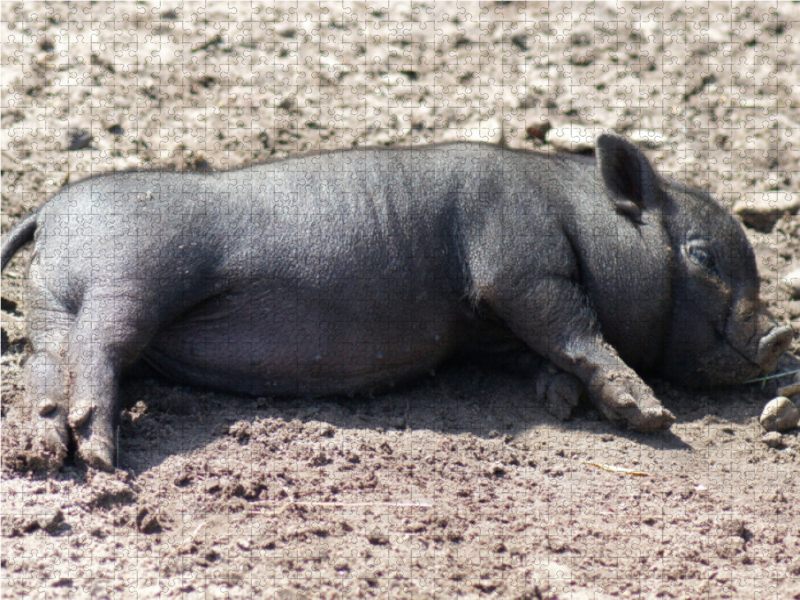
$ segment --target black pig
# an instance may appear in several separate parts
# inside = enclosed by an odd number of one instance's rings
[[[29,268],[29,329],[33,352],[26,365],[26,402],[42,462],[60,466],[73,435],[80,458],[98,468],[113,468],[120,376],[140,360],[176,382],[251,394],[331,394],[369,390],[424,373],[465,345],[520,342],[559,368],[547,394],[570,409],[582,388],[609,419],[644,432],[667,428],[674,420],[634,370],[692,385],[732,384],[771,371],[793,337],[791,328],[777,326],[757,299],[759,283],[754,254],[740,226],[709,195],[659,177],[643,154],[621,136],[601,135],[595,159],[461,143],[409,149],[365,149],[317,154],[216,173],[128,172],[95,177],[67,186],[9,233],[2,246],[3,267],[23,243],[35,240]]]

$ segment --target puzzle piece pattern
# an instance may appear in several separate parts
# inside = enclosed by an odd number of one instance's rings
[[[749,415],[726,411],[727,392],[691,395],[660,387],[661,396],[677,403],[690,423],[678,439],[651,441],[621,435],[597,419],[567,430],[548,417],[526,383],[463,371],[433,379],[421,388],[367,401],[342,402],[247,400],[142,382],[127,392],[133,404],[121,421],[123,468],[112,474],[69,470],[47,480],[4,474],[2,586],[7,597],[432,597],[665,597],[795,597],[800,594],[795,443],[788,434],[784,451],[758,448],[760,431]],[[793,2],[741,3],[372,2],[166,2],[2,3],[3,74],[1,133],[4,231],[63,185],[97,173],[142,168],[214,170],[321,149],[476,140],[551,151],[560,138],[574,150],[587,138],[578,127],[616,129],[644,144],[661,173],[708,190],[742,218],[758,255],[763,295],[778,318],[800,329],[800,302],[782,279],[798,269],[800,129],[798,90],[800,12]],[[4,274],[3,326],[13,341],[22,338],[21,277]],[[3,357],[3,410],[20,395],[20,352]],[[650,477],[610,473],[584,462],[627,466]]]

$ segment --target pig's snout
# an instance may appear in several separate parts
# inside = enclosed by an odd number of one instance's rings
[[[794,331],[790,326],[776,326],[760,340],[758,347],[756,361],[767,374],[775,368],[778,359],[786,350],[793,339]]]

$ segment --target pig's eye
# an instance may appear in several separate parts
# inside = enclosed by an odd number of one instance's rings
[[[712,269],[714,266],[714,259],[712,254],[704,248],[699,246],[692,246],[689,250],[690,259],[695,263],[708,269]]]

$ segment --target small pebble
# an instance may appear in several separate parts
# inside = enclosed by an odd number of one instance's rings
[[[760,418],[760,422],[763,428],[767,431],[781,432],[789,430],[797,426],[800,421],[800,412],[794,404],[787,397],[779,396],[768,402],[763,411]]]
[[[71,151],[79,150],[88,147],[91,143],[93,139],[91,132],[80,129],[71,129],[67,131],[68,140],[67,149]]]
[[[783,282],[790,292],[793,299],[800,299],[800,269],[791,272],[784,277],[783,278]]]
[[[58,530],[62,522],[64,522],[64,515],[60,508],[55,510],[55,511],[42,514],[38,517],[37,522],[40,528],[52,534]]]
[[[251,540],[245,539],[247,538],[244,538],[237,540],[237,545],[240,549],[244,551],[248,551],[251,550],[252,545],[250,541]]]
[[[42,36],[39,41],[39,48],[44,51],[48,52],[52,51],[55,47],[53,39],[47,36]]]
[[[526,134],[529,139],[536,139],[544,141],[547,133],[551,130],[552,126],[547,120],[543,122],[534,124],[526,128]]]
[[[775,431],[771,431],[762,436],[761,441],[763,443],[770,448],[778,448],[783,446],[783,437],[780,432]]]
[[[343,559],[337,559],[333,566],[334,570],[338,572],[341,571],[349,571],[350,569],[349,564]]]
[[[389,537],[377,530],[375,530],[367,536],[369,542],[374,545],[389,545],[390,541]]]

